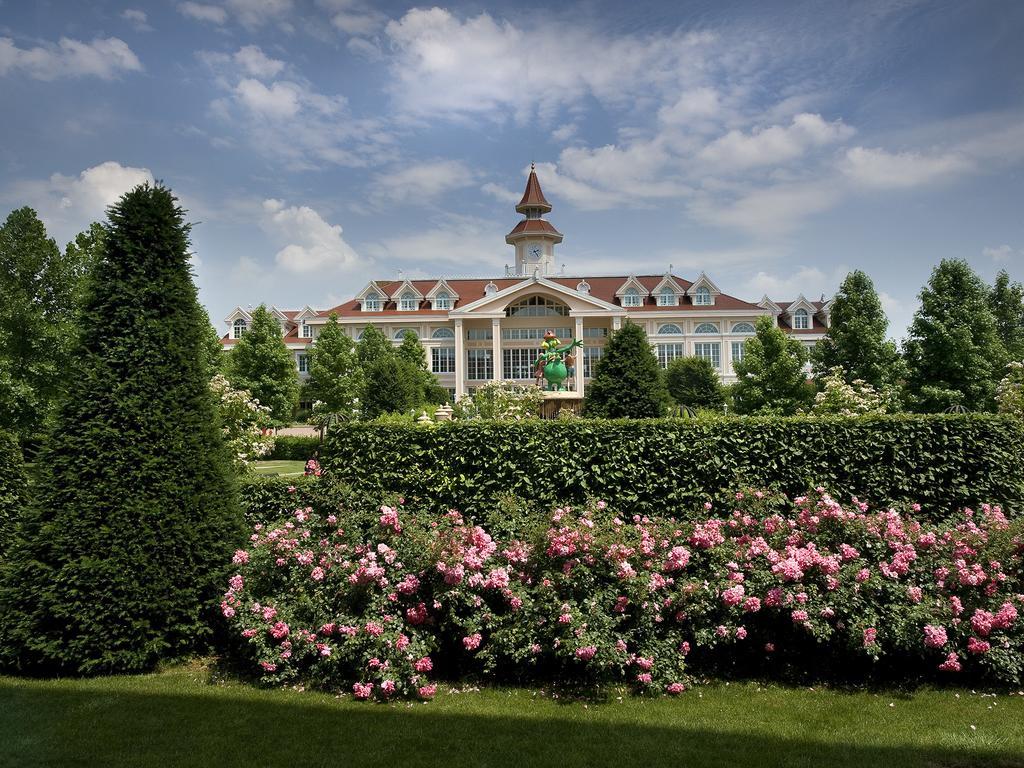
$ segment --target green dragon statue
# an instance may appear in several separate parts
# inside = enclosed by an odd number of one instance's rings
[[[539,386],[541,378],[546,381],[545,390],[550,391],[567,391],[565,383],[575,365],[574,349],[583,346],[583,341],[575,339],[569,344],[563,345],[551,330],[547,330],[544,336],[539,355],[534,363],[535,375]]]

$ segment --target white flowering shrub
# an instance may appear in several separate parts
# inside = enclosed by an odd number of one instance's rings
[[[996,397],[999,412],[1013,415],[1024,419],[1024,362],[1014,361],[1007,365],[1007,373],[997,386]]]
[[[210,382],[225,439],[236,465],[239,470],[246,470],[251,462],[270,453],[274,444],[274,437],[269,431],[272,425],[269,408],[260,405],[259,401],[253,398],[248,390],[234,388],[224,375],[217,374]]]
[[[539,417],[541,403],[543,399],[542,391],[536,386],[519,384],[508,382],[490,382],[479,387],[473,394],[462,397],[454,406],[453,416],[457,419],[520,420]]]
[[[885,414],[898,410],[896,398],[893,392],[887,389],[877,390],[865,381],[858,379],[849,384],[845,381],[843,367],[835,366],[822,380],[824,389],[817,393],[811,408],[812,413],[818,415],[838,415],[851,416],[871,414]]]

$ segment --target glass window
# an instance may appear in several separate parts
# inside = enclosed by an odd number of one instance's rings
[[[542,327],[538,328],[502,328],[502,338],[506,340],[541,340],[548,329]],[[553,331],[559,339],[567,339],[572,337],[572,330],[569,328],[554,328]]]
[[[679,325],[675,324],[664,324],[659,327],[658,332],[659,335],[682,335],[683,332]]]
[[[239,318],[234,321],[232,331],[232,336],[235,340],[241,338],[247,330],[247,324],[246,320],[242,318]]]
[[[662,288],[657,297],[657,306],[677,306],[677,296],[673,289],[667,286]]]
[[[455,337],[454,331],[449,328],[442,327],[434,330],[432,334],[432,338],[437,339],[449,339]]]
[[[733,341],[731,344],[731,359],[733,363],[743,360],[745,347],[745,341]]]
[[[717,334],[719,331],[718,325],[711,323],[701,323],[695,328],[694,333],[697,334]]]
[[[606,338],[609,332],[608,328],[600,327],[586,327],[583,334],[585,338]]]
[[[662,368],[667,368],[669,363],[676,359],[684,356],[684,345],[681,343],[672,343],[668,344],[659,344],[657,347],[657,353],[659,364]]]
[[[438,374],[455,373],[456,359],[456,354],[455,347],[435,347],[431,349],[431,369],[433,373]]]
[[[313,329],[310,325],[305,322],[303,322],[300,327],[300,338],[313,338]]]
[[[489,380],[493,378],[493,362],[492,351],[488,349],[471,349],[467,351],[467,378],[471,380]]]
[[[809,317],[807,311],[800,307],[794,314],[794,322],[793,327],[796,329],[809,329]]]
[[[535,348],[512,348],[503,350],[503,379],[532,379],[534,372],[533,363],[539,354]]]
[[[401,328],[395,331],[394,338],[397,341],[403,341],[405,333],[410,333],[418,339],[419,337],[418,333],[414,330],[410,328]]]
[[[751,323],[745,322],[741,322],[733,325],[732,329],[732,333],[737,334],[755,334],[755,329]]]
[[[509,306],[506,310],[506,317],[534,317],[557,316],[568,316],[569,308],[565,304],[545,296],[534,295]]]
[[[696,289],[694,297],[694,305],[709,305],[713,304],[710,290],[705,286],[701,286]]]
[[[583,369],[585,378],[592,378],[597,362],[603,355],[603,347],[584,347],[583,352]]]
[[[381,297],[377,294],[371,293],[364,298],[362,306],[363,311],[381,311],[382,309]]]
[[[414,311],[418,309],[419,302],[417,297],[412,292],[405,292],[400,298],[400,310],[405,311]]]
[[[641,305],[641,297],[635,288],[629,288],[624,293],[621,299],[622,306],[627,307],[636,307]]]
[[[720,352],[720,343],[699,342],[694,344],[694,353],[696,357],[708,360],[715,369],[720,369],[721,365]]]
[[[576,287],[577,292],[584,295],[588,295],[590,293],[591,287],[589,283],[585,280],[578,283]]]
[[[309,369],[309,362],[307,354],[298,354],[298,369],[300,373],[308,373]]]
[[[436,310],[451,310],[451,295],[443,291],[436,295],[433,301],[433,308]]]
[[[466,336],[467,340],[491,340],[493,336],[491,328],[479,329],[481,328],[472,328],[466,330]]]

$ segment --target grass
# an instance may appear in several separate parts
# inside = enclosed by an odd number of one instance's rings
[[[0,677],[0,765],[35,766],[292,766],[531,766],[866,766],[1024,766],[1024,695],[987,695],[947,690],[921,690],[910,695],[738,684],[701,687],[674,699],[611,698],[605,703],[562,702],[526,688],[455,692],[444,686],[432,703],[360,704],[350,698],[290,690],[262,690],[233,682],[211,683],[205,668],[193,664],[149,676],[39,681]]]
[[[288,475],[303,475],[305,467],[305,461],[287,460],[272,460],[270,461],[258,461],[254,463],[254,469],[257,474],[290,476]]]

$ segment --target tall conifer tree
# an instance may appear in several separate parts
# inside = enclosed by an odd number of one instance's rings
[[[588,416],[615,418],[621,417],[634,418],[658,417],[664,414],[669,397],[657,358],[651,348],[647,335],[641,326],[628,320],[621,329],[612,333],[603,356],[599,360],[587,392],[585,411]]]
[[[337,316],[332,314],[320,330],[309,352],[309,379],[307,384],[310,395],[314,400],[321,401],[328,412],[350,415],[356,407],[361,392],[363,376],[359,364],[355,343],[343,331],[337,320]]]
[[[202,352],[205,320],[188,267],[188,224],[169,189],[146,184],[133,189],[110,208],[103,255],[89,281],[75,356],[76,372],[58,415],[56,427],[38,459],[40,475],[32,504],[14,546],[0,586],[0,658],[14,668],[57,674],[89,674],[139,672],[152,669],[158,660],[192,652],[206,640],[223,585],[224,567],[242,536],[231,464],[218,427]]]

